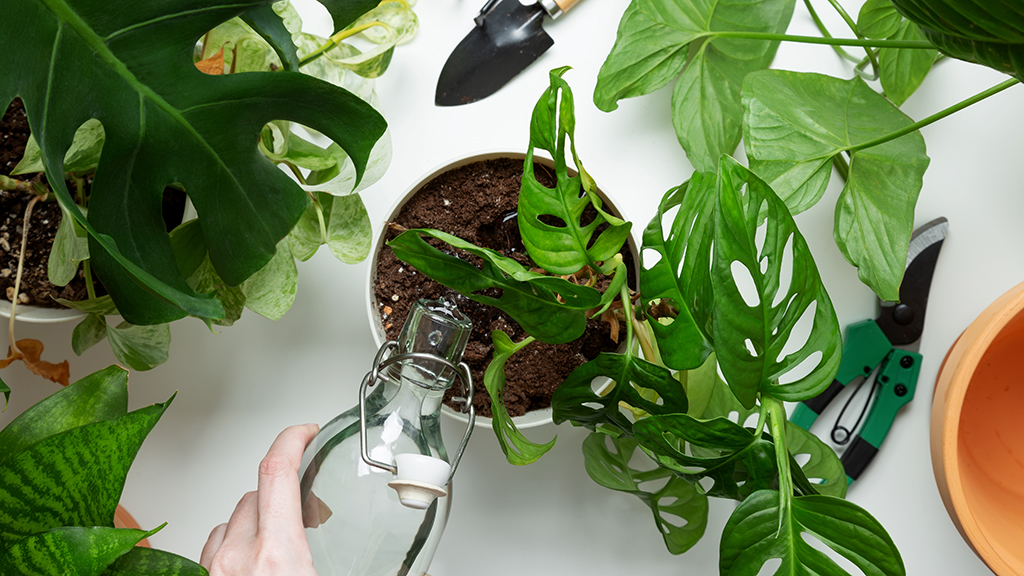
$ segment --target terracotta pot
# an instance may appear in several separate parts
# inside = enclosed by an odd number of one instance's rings
[[[939,373],[932,409],[931,430],[931,447],[933,466],[939,490],[947,510],[960,533],[984,562],[998,575],[1024,575],[1024,420],[1020,417],[1024,402],[1024,287],[1022,282],[991,304],[965,331],[951,349]]]
[[[393,220],[408,201],[425,185],[443,173],[475,162],[499,158],[511,158],[524,160],[526,156],[524,152],[492,151],[463,156],[445,163],[437,167],[419,179],[402,194],[388,212],[379,228],[379,232],[371,251],[371,260],[367,285],[366,302],[369,321],[376,346],[380,347],[386,339],[384,329],[379,315],[377,302],[374,292],[378,256],[385,243],[385,229],[386,223]],[[552,408],[530,411],[522,416],[513,417],[513,421],[520,430],[552,423]],[[444,404],[441,413],[467,424],[468,418]],[[600,188],[597,193],[611,213],[622,213]],[[639,268],[640,258],[635,241],[630,236],[628,244],[633,256],[634,265]],[[492,428],[492,419],[477,415],[476,425],[488,429]],[[553,168],[554,164],[551,160],[538,155],[539,151],[535,151],[535,162]],[[597,382],[595,390],[600,391],[611,383],[610,379],[603,383]],[[483,382],[474,382],[475,387],[482,388]],[[575,175],[576,171],[569,167],[569,175]],[[624,350],[625,343],[623,342],[620,352]],[[639,269],[634,271],[639,274]]]

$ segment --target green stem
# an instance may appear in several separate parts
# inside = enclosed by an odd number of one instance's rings
[[[72,175],[75,183],[76,189],[76,194],[78,198],[78,204],[83,207],[87,208],[84,187],[84,179],[76,175]]]
[[[803,36],[769,33],[733,31],[723,31],[719,32],[710,32],[705,35],[711,38],[718,38],[741,39],[775,41],[786,41],[811,44],[817,44],[835,46],[850,46],[884,48],[923,49],[935,49],[934,45],[926,41],[861,39],[857,38],[825,38],[810,36]]]
[[[82,262],[88,298],[91,300],[96,298],[93,277],[92,277],[90,260],[87,259]]]
[[[633,311],[628,287],[626,282],[624,282],[620,288],[619,295],[623,305],[623,311],[626,319],[627,335],[627,350],[632,351],[633,346],[634,333],[632,319],[633,321]]]
[[[322,244],[327,244],[329,239],[322,206],[315,196],[311,193],[309,194],[316,212],[321,233],[321,240]]]
[[[811,0],[804,0],[804,4],[822,36],[828,38],[833,38],[818,15],[811,2]],[[858,63],[862,60],[850,54],[840,46],[833,46],[834,51],[842,58],[854,63]]]
[[[763,431],[768,420],[768,404],[762,401],[760,404],[759,415],[756,431],[756,437],[760,439]]]
[[[847,24],[858,39],[864,40],[866,38],[859,31],[856,23],[839,3],[837,0],[829,0],[829,2],[840,16]],[[867,47],[866,50],[867,56],[871,63],[874,73],[877,74],[879,69],[879,65],[874,51]]]
[[[782,401],[770,396],[762,395],[759,400],[768,408],[771,432],[773,439],[779,475],[780,506],[779,511],[779,529],[781,530],[784,518],[788,517],[790,513],[791,502],[793,495],[793,485],[790,467],[790,461],[785,430],[787,419],[785,408]]]
[[[1012,78],[1001,83],[917,122],[904,128],[883,136],[846,149],[851,154],[858,151],[885,143],[925,127],[1004,90],[1019,83],[1018,79]]]
[[[849,164],[845,158],[844,158],[841,153],[835,155],[832,160],[834,166],[837,170],[842,178],[843,178],[844,182],[849,180]]]
[[[301,67],[315,60],[331,49],[335,47],[346,39],[372,27],[377,26],[387,26],[382,22],[374,21],[341,31],[330,37],[326,43],[310,54],[301,59],[299,65]]]

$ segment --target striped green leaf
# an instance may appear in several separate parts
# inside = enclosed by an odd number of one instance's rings
[[[10,456],[0,466],[0,548],[6,548],[20,539],[63,526],[112,526],[112,519],[123,489],[127,473],[142,443],[169,404],[170,400],[166,403],[153,405],[110,420],[97,422],[55,434]]]
[[[0,573],[7,575],[19,574],[25,576],[98,576],[115,560],[133,548],[138,542],[152,533],[141,530],[100,527],[62,527],[26,538],[9,547],[0,558]]]
[[[126,414],[128,405],[127,379],[129,372],[118,366],[111,366],[83,378],[44,399],[21,414],[0,432],[0,463],[25,448],[55,434],[95,422],[113,419]]]
[[[158,574],[162,576],[207,576],[207,571],[198,564],[183,557],[165,551],[146,548],[133,548],[131,551],[117,559],[103,574],[103,576],[145,576]]]

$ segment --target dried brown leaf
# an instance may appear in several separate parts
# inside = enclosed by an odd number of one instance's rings
[[[216,54],[198,62],[194,65],[203,73],[211,75],[221,75],[224,73],[225,59],[223,46]]]
[[[69,386],[69,365],[66,360],[58,364],[54,364],[41,359],[43,345],[40,341],[32,339],[17,340],[17,351],[9,347],[8,357],[0,361],[0,369],[5,368],[17,360],[22,360],[28,369],[34,373],[64,386]]]

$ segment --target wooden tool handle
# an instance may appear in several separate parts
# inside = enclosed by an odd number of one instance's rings
[[[580,0],[554,0],[559,7],[563,13],[566,12],[576,4]]]
[[[540,4],[552,18],[558,18],[576,4],[580,0],[539,0]]]

